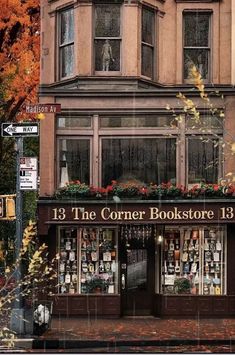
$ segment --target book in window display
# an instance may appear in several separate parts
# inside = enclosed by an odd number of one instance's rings
[[[223,229],[218,228],[205,229],[204,234],[204,257],[203,280],[203,295],[220,295],[225,293],[224,286],[224,261],[223,263],[224,255],[224,251],[223,242],[225,239]]]
[[[166,230],[164,238],[163,255],[163,292],[168,294],[173,293],[188,293],[198,295],[218,295],[225,294],[225,277],[224,273],[226,236],[225,231],[222,227],[215,227],[211,228],[205,227],[194,227],[186,228],[182,227],[177,231],[171,232]],[[184,288],[180,286],[187,284],[189,286]]]
[[[58,269],[59,293],[73,293],[77,292],[78,287],[77,282],[77,278],[72,276],[77,269],[77,233],[76,229],[66,228],[68,229],[61,229],[60,231],[59,252],[60,256]]]
[[[117,272],[116,267],[116,234],[114,229],[93,228],[83,229],[81,233],[81,293],[91,293],[95,292],[108,293],[115,293],[115,281]]]

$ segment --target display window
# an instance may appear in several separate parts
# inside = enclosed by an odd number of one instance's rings
[[[204,227],[184,227],[166,228],[165,231],[162,253],[162,293],[167,294],[180,294],[203,295],[226,295],[226,231],[224,227],[212,226]]]
[[[58,281],[59,293],[80,294],[98,293],[105,294],[114,294],[118,292],[118,287],[117,240],[117,232],[115,228],[88,227],[80,228],[65,227],[59,229],[59,237],[58,244],[60,257],[59,262],[59,279]]]

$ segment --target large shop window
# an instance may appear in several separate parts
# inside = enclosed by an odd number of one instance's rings
[[[211,137],[192,137],[188,138],[188,183],[191,184],[199,183],[203,182],[208,183],[217,183],[218,181],[219,152],[218,139],[214,139],[210,136]]]
[[[58,247],[60,256],[58,268],[59,268],[59,278],[58,283],[59,293],[68,293],[72,294],[77,293],[84,294],[93,293],[114,294],[118,292],[118,275],[117,250],[117,232],[115,228],[87,227],[82,228],[70,227],[60,227],[59,232]]]
[[[87,184],[89,184],[90,178],[90,139],[69,139],[63,138],[65,139],[59,139],[59,186],[62,187],[69,181],[78,180]]]
[[[224,228],[216,226],[205,226],[207,227],[175,228],[167,228],[165,232],[163,249],[162,268],[162,292],[165,294],[180,294],[203,295],[222,295],[226,294],[226,232]]]
[[[107,186],[113,180],[123,181],[124,182],[128,180],[138,180],[144,183],[149,183],[151,182],[158,183],[171,181],[175,183],[176,179],[176,139],[170,138],[125,138],[121,139],[117,138],[102,139],[102,185]]]
[[[60,71],[60,77],[62,78],[70,76],[73,74],[74,64],[74,13],[73,9],[68,9],[60,13],[60,22],[59,45],[59,49]]]
[[[120,47],[121,43],[120,22],[120,4],[96,4],[95,7],[95,39],[94,43],[95,47],[95,71],[120,71]]]
[[[184,26],[184,80],[190,79],[190,71],[195,65],[204,80],[209,81],[210,53],[210,13],[196,11],[194,12],[186,12],[183,14]]]
[[[150,78],[153,78],[154,68],[154,52],[155,30],[155,16],[153,11],[149,9],[143,7],[142,12],[142,46],[141,71],[142,75],[146,76]]]

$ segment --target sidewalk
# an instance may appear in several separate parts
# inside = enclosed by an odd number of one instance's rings
[[[33,341],[33,349],[84,349],[89,349],[93,352],[98,348],[109,349],[136,349],[136,352],[145,350],[149,352],[154,351],[158,348],[164,352],[167,348],[171,352],[182,350],[182,349],[191,352],[199,351],[214,352],[232,352],[235,348],[235,319],[161,319],[149,317],[130,317],[117,319],[75,318],[59,318],[53,317],[51,328],[38,339]]]

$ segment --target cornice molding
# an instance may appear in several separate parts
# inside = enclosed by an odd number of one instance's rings
[[[189,96],[199,96],[198,92],[193,85],[188,84],[176,85],[165,85],[141,79],[137,77],[123,78],[114,78],[80,77],[78,78],[74,78],[65,82],[60,82],[48,85],[41,85],[39,88],[39,96],[75,97],[134,97],[132,96],[141,97],[149,96],[156,97],[175,97],[180,92]],[[217,91],[225,96],[235,96],[235,86],[231,85],[221,85],[205,84],[205,91],[211,94],[210,96],[218,97]]]

